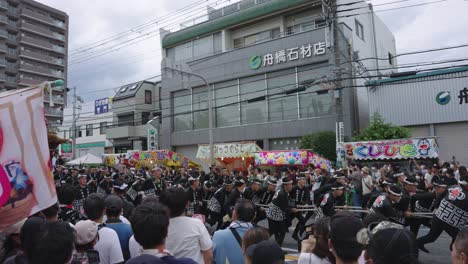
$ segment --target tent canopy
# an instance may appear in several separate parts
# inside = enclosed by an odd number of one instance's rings
[[[73,165],[88,164],[100,164],[102,163],[102,159],[92,154],[89,153],[85,155],[74,160],[70,161],[65,164],[69,165]]]
[[[213,145],[214,154],[214,158],[235,158],[250,157],[254,157],[254,153],[262,150],[256,143],[252,142],[240,142],[236,143],[216,144]],[[203,160],[209,160],[210,156],[210,150],[209,145],[200,145],[197,153],[196,158]]]

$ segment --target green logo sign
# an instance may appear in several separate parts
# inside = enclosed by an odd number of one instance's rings
[[[61,144],[62,152],[63,153],[67,153],[67,154],[72,152],[72,144],[70,142],[66,142]]]
[[[156,131],[154,129],[150,129],[149,133],[150,131],[150,135],[155,135]]]
[[[450,101],[451,99],[450,92],[446,91],[442,92],[439,92],[436,96],[436,102],[441,105],[447,105]]]
[[[249,61],[250,68],[253,70],[255,70],[260,68],[262,64],[262,60],[260,56],[256,55],[254,56],[252,56]]]

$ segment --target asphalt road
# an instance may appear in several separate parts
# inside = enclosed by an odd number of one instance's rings
[[[419,260],[421,264],[447,264],[451,263],[449,247],[451,240],[450,236],[444,233],[432,244],[427,244],[426,247],[430,252],[429,254],[419,251]],[[299,255],[299,252],[297,252],[297,242],[291,238],[293,228],[288,234],[286,234],[285,240],[283,244],[283,250],[288,251],[287,259],[289,259],[288,263],[297,263],[297,259]],[[422,236],[428,233],[429,229],[425,227],[422,227],[419,232],[419,236]],[[259,225],[267,228],[268,226],[267,221],[261,221]],[[396,251],[395,254],[399,254]]]

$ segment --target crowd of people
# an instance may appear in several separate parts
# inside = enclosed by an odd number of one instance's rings
[[[402,167],[386,164],[382,166],[373,165],[369,167],[359,164],[350,164],[347,169],[323,170],[312,165],[306,168],[286,167],[272,171],[251,166],[245,171],[230,171],[225,168],[211,167],[208,173],[195,168],[180,168],[158,167],[137,169],[124,167],[65,167],[56,163],[54,175],[58,198],[58,203],[23,220],[1,232],[2,248],[0,252],[0,263],[60,264],[65,263],[81,264],[150,263],[285,263],[285,253],[281,248],[287,233],[292,230],[291,237],[296,240],[301,251],[298,263],[374,263],[379,264],[418,263],[419,250],[429,252],[424,245],[435,241],[444,231],[454,239],[450,245],[453,263],[468,263],[468,231],[465,226],[468,221],[468,170],[455,162],[426,166],[411,160],[409,166]],[[429,231],[425,236],[418,235],[421,226],[430,227]]]

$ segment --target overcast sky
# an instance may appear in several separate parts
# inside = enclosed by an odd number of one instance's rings
[[[108,96],[114,93],[112,88],[160,74],[161,51],[158,31],[160,26],[174,27],[174,23],[179,23],[189,18],[193,18],[201,14],[201,2],[213,3],[213,0],[101,0],[79,0],[75,1],[53,0],[37,0],[42,3],[66,12],[70,16],[69,37],[69,57],[68,82],[69,86],[76,86],[78,94],[83,96],[88,101]],[[468,43],[467,27],[468,23],[468,1],[460,0],[446,0],[448,1],[427,5],[377,13],[395,35],[397,46],[397,53],[450,46]],[[161,20],[140,32],[136,32],[117,38],[121,40],[138,38],[132,41],[147,39],[138,44],[112,51],[107,45],[100,46],[95,50],[85,50],[91,45],[150,21],[155,20],[166,16],[166,20]],[[451,59],[468,57],[468,48],[425,54],[399,57],[399,64]],[[375,10],[380,10],[428,2],[424,0],[411,0],[396,4],[377,6],[382,3],[395,2],[395,0],[374,0]],[[175,15],[166,15],[189,5],[193,5],[193,12],[182,17]],[[92,51],[100,53],[110,51],[108,54],[85,61],[86,56],[95,56]],[[110,42],[106,45],[115,44]],[[221,0],[217,2],[228,2]]]

